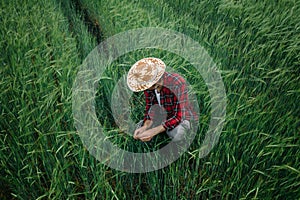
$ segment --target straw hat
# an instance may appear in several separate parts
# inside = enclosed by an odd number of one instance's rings
[[[161,60],[157,58],[150,57],[148,58],[144,58],[136,62],[131,68],[128,73],[127,78],[127,84],[130,89],[135,92],[146,90],[156,83],[157,83],[164,73],[166,67],[165,63]]]

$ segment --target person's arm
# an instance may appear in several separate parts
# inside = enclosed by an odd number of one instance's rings
[[[153,100],[153,96],[151,95],[150,91],[145,90],[144,92],[145,100],[145,104],[144,119],[144,124],[147,120],[151,120],[153,117],[152,115],[151,117],[149,111],[153,104],[154,104]]]
[[[176,101],[174,98],[174,103],[176,103],[176,104],[173,111],[174,113],[173,117],[170,118],[166,120],[162,123],[163,127],[167,130],[171,130],[177,126],[181,121],[184,116],[183,115],[185,110],[187,106],[186,105],[188,101],[188,92],[185,81],[182,77],[181,79],[178,80],[178,83],[176,83],[176,87],[173,88],[172,91],[175,95],[176,97]]]
[[[151,96],[149,91],[145,90],[144,92],[145,100],[145,105],[144,118],[144,122],[143,126],[136,130],[135,129],[134,136],[133,134],[134,139],[139,139],[139,135],[151,127],[153,123],[150,116],[149,115],[149,111],[153,103],[152,100]]]
[[[146,131],[148,129],[152,126],[153,122],[152,120],[146,120],[144,123],[143,128],[144,126]]]

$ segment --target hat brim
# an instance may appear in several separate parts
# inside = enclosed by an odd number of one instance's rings
[[[143,91],[150,88],[152,86],[160,80],[160,79],[163,75],[165,71],[166,66],[164,62],[161,60],[157,58],[150,57],[148,58],[144,58],[136,62],[131,68],[128,73],[127,78],[127,84],[130,89],[135,92]]]

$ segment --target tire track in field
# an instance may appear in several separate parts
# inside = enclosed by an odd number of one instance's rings
[[[79,34],[76,31],[75,25],[76,21],[75,21],[74,17],[81,21],[87,28],[87,29],[91,36],[95,38],[97,43],[99,44],[103,39],[104,38],[102,29],[98,20],[97,19],[86,6],[82,4],[83,3],[79,0],[57,0],[57,2],[61,7],[61,9],[69,24],[69,29],[73,34],[75,36]]]
[[[74,8],[76,13],[80,14],[81,18],[81,19],[87,27],[90,34],[94,36],[95,37],[98,44],[102,41],[103,37],[103,35],[102,30],[98,21],[80,1],[81,0],[71,0],[71,4],[73,4]]]

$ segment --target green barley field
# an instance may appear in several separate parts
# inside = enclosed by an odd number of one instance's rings
[[[300,199],[300,37],[300,0],[188,0],[184,1],[174,0],[49,0],[32,1],[0,0],[0,102],[1,119],[0,124],[0,200],[20,199],[25,200],[30,199],[121,199],[197,199],[284,199],[293,200]],[[108,139],[118,146],[133,152],[150,151],[158,147],[165,138],[158,135],[149,146],[140,143],[124,132],[115,124],[110,105],[111,93],[118,80],[127,72],[132,64],[140,58],[152,56],[159,57],[175,70],[183,74],[190,84],[197,99],[200,113],[195,139],[187,151],[177,160],[165,168],[145,173],[128,173],[110,168],[91,155],[84,145],[75,127],[72,109],[72,88],[76,77],[82,63],[89,54],[99,43],[116,34],[133,29],[147,27],[159,27],[183,33],[203,46],[216,63],[223,80],[226,92],[226,118],[218,142],[209,154],[203,158],[199,156],[202,141],[206,133],[211,115],[210,96],[206,85],[201,76],[190,63],[178,55],[161,49],[140,49],[121,56],[112,63],[98,82],[95,100],[97,117]],[[143,95],[138,93],[131,96],[131,119],[136,123],[143,116]]]

